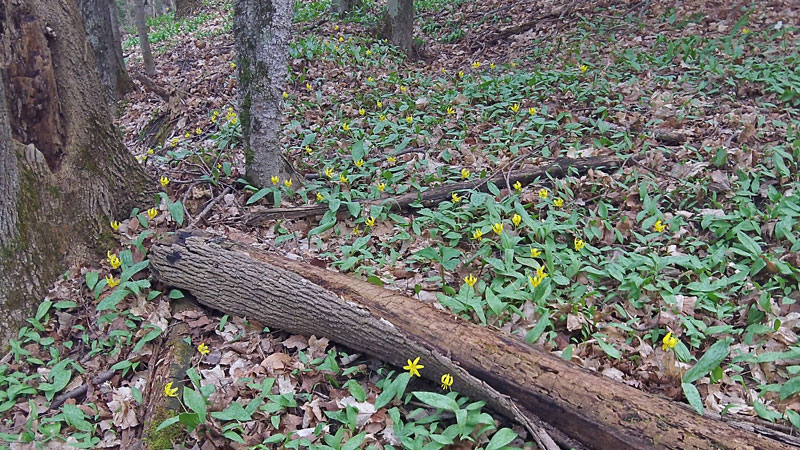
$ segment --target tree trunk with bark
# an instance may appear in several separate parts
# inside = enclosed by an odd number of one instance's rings
[[[0,227],[0,340],[3,346],[34,309],[56,277],[62,273],[68,263],[96,255],[90,249],[103,253],[113,240],[108,220],[127,217],[133,206],[145,206],[154,200],[155,186],[123,146],[115,130],[95,65],[94,54],[87,42],[83,24],[76,2],[67,0],[6,0],[0,7],[0,55]]]
[[[78,4],[81,12],[89,44],[94,52],[96,64],[102,84],[105,88],[109,105],[113,105],[135,86],[126,72],[118,30],[115,34],[116,8],[113,0],[79,0]]]
[[[352,11],[361,4],[361,0],[335,0],[333,5],[335,9],[338,14],[344,14]]]
[[[151,76],[155,74],[155,67],[148,36],[149,30],[146,20],[146,14],[144,0],[134,0],[134,5],[135,23],[140,44],[140,48],[142,53],[143,61],[146,73]]]
[[[380,37],[387,39],[393,44],[401,48],[406,53],[409,58],[417,58],[417,53],[414,47],[413,37],[414,23],[414,7],[413,0],[387,0],[386,11],[382,19],[379,30]]]
[[[424,367],[422,375],[436,383],[444,373],[451,373],[455,380],[453,389],[487,403],[496,410],[518,420],[539,438],[544,430],[536,421],[540,418],[588,448],[615,449],[643,449],[658,448],[681,449],[781,449],[800,443],[796,438],[762,427],[723,421],[697,415],[689,407],[639,390],[576,366],[553,355],[539,350],[501,331],[475,325],[417,300],[351,277],[280,257],[223,238],[194,233],[181,232],[156,242],[149,252],[153,273],[165,283],[190,292],[203,304],[227,313],[253,318],[269,326],[300,334],[323,336],[398,366],[419,356]]]
[[[293,13],[292,0],[236,0],[234,15],[234,38],[236,47],[239,84],[240,112],[246,160],[247,177],[256,185],[262,187],[269,183],[272,176],[288,177],[290,171],[282,157],[280,140],[282,93],[288,74],[288,47]]]

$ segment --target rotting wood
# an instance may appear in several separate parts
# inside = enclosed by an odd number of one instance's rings
[[[422,192],[413,192],[373,202],[362,202],[364,206],[375,204],[382,204],[392,210],[404,210],[417,203],[428,207],[450,198],[452,192],[468,190],[474,190],[484,192],[488,191],[489,182],[501,187],[507,183],[513,184],[519,182],[523,187],[546,175],[558,178],[566,175],[570,169],[574,169],[577,173],[583,173],[591,169],[614,169],[620,167],[626,160],[615,156],[599,156],[585,158],[558,158],[546,166],[529,169],[522,169],[514,171],[507,179],[506,174],[498,173],[489,179],[477,179],[441,185]],[[326,204],[304,206],[288,208],[254,208],[245,219],[246,226],[257,226],[269,220],[280,219],[294,219],[311,217],[324,214],[330,207]]]
[[[773,430],[764,436],[749,424],[750,431],[734,423],[697,415],[687,406],[636,389],[576,366],[553,355],[541,351],[512,336],[467,322],[400,293],[382,288],[352,277],[283,258],[224,238],[198,233],[179,232],[155,242],[150,251],[151,266],[156,277],[165,283],[190,292],[203,304],[227,313],[254,318],[269,326],[300,334],[323,336],[398,366],[405,364],[406,359],[420,356],[425,367],[423,375],[436,382],[443,373],[452,373],[457,381],[453,388],[473,398],[485,400],[491,407],[530,426],[529,416],[537,416],[589,448],[628,449],[668,448],[673,449],[780,449],[800,445],[800,440]]]

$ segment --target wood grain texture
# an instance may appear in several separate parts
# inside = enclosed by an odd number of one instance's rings
[[[628,449],[659,448],[682,449],[781,449],[797,443],[793,437],[772,433],[772,439],[723,421],[697,415],[687,406],[644,392],[581,368],[535,348],[512,336],[467,322],[414,299],[345,275],[283,258],[222,238],[193,233],[180,232],[156,242],[150,250],[151,263],[156,277],[166,283],[191,292],[201,303],[224,312],[251,317],[273,327],[296,333],[323,336],[398,366],[419,355],[424,366],[423,375],[435,382],[447,371],[457,379],[453,388],[515,418],[537,416],[589,448]]]

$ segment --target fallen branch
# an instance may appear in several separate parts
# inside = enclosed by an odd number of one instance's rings
[[[323,336],[397,366],[405,365],[406,359],[420,356],[425,368],[422,375],[436,382],[443,373],[451,373],[457,382],[453,387],[463,394],[486,401],[490,407],[519,421],[537,437],[541,430],[533,420],[538,417],[590,448],[627,449],[669,448],[674,449],[781,449],[800,444],[800,440],[773,430],[767,430],[774,440],[725,422],[696,414],[687,406],[636,389],[576,366],[553,355],[536,349],[505,333],[476,325],[403,295],[342,274],[284,258],[220,237],[209,236],[198,232],[179,232],[155,242],[149,253],[154,276],[165,283],[190,292],[203,304],[226,313],[250,317],[272,327],[299,334]]]
[[[508,184],[512,185],[518,182],[523,186],[533,183],[542,176],[549,175],[555,177],[564,177],[570,168],[580,173],[599,168],[613,169],[623,164],[624,159],[614,156],[600,156],[586,158],[558,158],[547,166],[517,171],[507,177],[501,172],[487,179],[478,179],[446,184],[432,188],[423,192],[414,192],[373,202],[362,202],[366,205],[382,204],[392,210],[404,210],[417,203],[427,207],[432,206],[450,197],[452,192],[468,190],[474,190],[484,192],[488,191],[488,182],[498,185]],[[247,226],[257,226],[267,221],[281,218],[286,219],[292,219],[305,218],[324,214],[330,207],[326,204],[287,208],[269,208],[255,209],[244,219]]]
[[[687,136],[682,133],[678,132],[659,129],[649,130],[648,132],[655,140],[665,145],[673,146],[681,144],[687,140]],[[623,126],[599,119],[591,119],[580,115],[578,118],[579,123],[586,125],[602,125],[616,132],[631,132],[633,131]]]
[[[89,383],[87,383],[71,390],[68,392],[55,397],[48,409],[53,410],[59,408],[63,403],[69,399],[81,397],[85,395],[88,391]],[[116,372],[116,370],[108,370],[92,378],[89,382],[93,385],[99,385],[112,378]]]

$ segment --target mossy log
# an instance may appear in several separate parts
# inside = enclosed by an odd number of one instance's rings
[[[301,334],[323,336],[398,366],[419,355],[425,367],[421,374],[437,383],[443,373],[451,373],[456,380],[453,389],[477,399],[485,400],[492,408],[520,421],[531,430],[531,418],[537,416],[588,448],[621,449],[782,449],[800,443],[795,438],[767,429],[697,415],[686,405],[644,392],[589,371],[533,347],[515,337],[465,321],[395,291],[388,290],[352,277],[283,258],[224,238],[195,233],[179,232],[156,242],[150,250],[151,266],[156,277],[165,283],[191,292],[200,303],[224,312],[254,318],[271,327]]]

